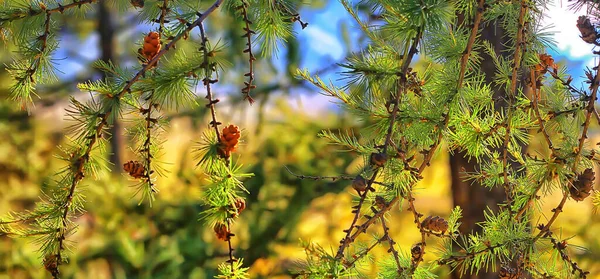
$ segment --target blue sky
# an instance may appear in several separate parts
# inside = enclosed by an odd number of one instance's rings
[[[348,52],[353,50],[344,45],[340,29],[343,23],[351,29],[356,26],[353,20],[338,1],[325,1],[325,6],[320,9],[303,8],[300,12],[303,20],[310,23],[303,31],[297,23],[294,30],[298,36],[305,59],[300,67],[309,69],[312,73],[336,63],[343,62],[343,59]],[[584,66],[592,67],[596,65],[591,51],[592,47],[581,40],[575,24],[578,16],[585,13],[584,10],[577,12],[568,9],[568,2],[563,3],[559,0],[555,0],[554,5],[550,7],[545,23],[552,26],[551,30],[555,32],[555,39],[557,43],[556,51],[548,50],[558,62],[566,63],[574,78],[574,85],[578,86],[582,79]],[[78,55],[91,60],[98,57],[98,34],[94,34],[85,41],[79,41],[74,37],[63,38],[63,41],[72,42],[77,45]],[[60,78],[70,78],[76,73],[82,70],[84,66],[70,59],[58,60],[58,68],[63,74],[59,73]],[[335,83],[339,77],[334,70],[321,76],[326,81],[330,79]],[[54,56],[60,59],[69,56],[65,48],[60,48]],[[277,56],[281,59],[285,56],[285,48],[280,48],[281,53]],[[280,68],[284,67],[285,60],[275,62]],[[351,33],[351,41],[355,41],[359,34]]]

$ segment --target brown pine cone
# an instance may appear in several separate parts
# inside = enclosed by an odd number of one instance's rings
[[[235,216],[238,216],[246,207],[246,201],[241,197],[237,197],[234,203],[235,209],[236,207],[237,213],[233,215]]]
[[[219,223],[214,227],[214,231],[218,239],[225,241],[228,241],[230,238],[230,233],[228,229],[226,224],[220,223]]]
[[[370,157],[370,164],[376,167],[383,167],[387,161],[388,157],[387,154],[383,153],[372,153]]]
[[[446,231],[448,230],[448,222],[444,219],[438,216],[429,216],[423,220],[421,224],[422,228],[424,228],[431,231],[438,231],[442,233],[442,234]]]
[[[577,201],[582,201],[589,196],[594,184],[595,174],[591,168],[587,168],[582,174],[578,175],[577,180],[574,181],[572,187],[569,187],[569,191],[573,199]]]
[[[597,33],[595,28],[590,21],[590,19],[586,16],[583,15],[579,17],[577,21],[577,25],[576,25],[579,30],[581,34],[581,38],[587,43],[591,44],[595,44],[598,37],[598,33]]]
[[[411,259],[413,263],[417,263],[421,261],[424,253],[422,249],[423,249],[420,243],[418,244],[417,244],[411,248]]]
[[[367,190],[367,183],[366,179],[362,176],[361,175],[357,175],[355,179],[354,179],[352,183],[352,187],[358,192],[362,192],[366,190]]]
[[[129,175],[136,179],[141,178],[145,175],[146,170],[143,164],[137,161],[129,161],[123,165],[124,170],[129,173]]]

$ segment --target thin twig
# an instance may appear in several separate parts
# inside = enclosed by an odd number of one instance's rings
[[[504,180],[503,186],[504,188],[509,211],[513,212],[511,207],[513,198],[513,193],[509,178],[508,150],[510,141],[511,134],[514,100],[516,99],[517,89],[517,81],[518,71],[520,67],[521,61],[523,38],[525,30],[525,18],[527,11],[527,5],[524,1],[520,1],[520,9],[518,21],[518,27],[513,62],[513,66],[511,80],[511,87],[508,93],[508,110],[504,125],[505,125],[505,134],[502,148],[503,181]]]
[[[212,119],[209,125],[214,128],[217,139],[220,143],[221,138],[218,126],[222,123],[217,121],[215,106],[220,100],[218,99],[213,99],[213,95],[211,89],[211,84],[216,83],[219,79],[211,79],[211,67],[208,60],[209,52],[207,45],[208,39],[205,34],[204,26],[202,23],[198,25],[201,35],[201,46],[200,50],[202,51],[204,56],[203,63],[205,73],[205,77],[203,79],[203,83],[207,90],[207,94],[205,97],[209,102],[205,105],[210,109]]]
[[[161,7],[161,13],[158,20],[159,26],[159,28],[158,33],[163,34],[164,26],[165,23],[168,23],[167,19],[166,21],[166,16],[170,10],[168,7],[168,1],[170,0],[163,0],[163,4]]]
[[[244,33],[243,37],[245,37],[247,41],[246,44],[247,48],[242,52],[248,53],[249,71],[243,75],[249,79],[244,82],[245,87],[241,91],[244,96],[244,100],[248,100],[249,104],[254,104],[254,99],[250,95],[250,91],[257,86],[252,84],[254,80],[254,74],[253,63],[256,59],[252,51],[252,43],[251,36],[256,33],[251,28],[252,21],[249,20],[247,10],[249,5],[246,0],[242,0],[242,4],[236,8],[240,10],[245,26],[243,29],[245,33]]]
[[[230,263],[230,267],[232,272],[234,271],[234,264],[235,260],[233,255],[234,249],[235,248],[232,248],[231,238],[235,235],[231,233],[231,223],[229,219],[227,221],[227,229],[228,237],[227,235],[228,249],[228,254],[229,258],[228,262]]]
[[[546,236],[545,237],[550,239],[550,241],[552,244],[554,249],[556,249],[559,253],[562,259],[566,262],[567,262],[570,267],[572,271],[572,274],[579,273],[579,277],[582,278],[587,278],[587,275],[591,272],[583,270],[568,254],[566,250],[567,246],[567,244],[566,240],[564,241],[559,242],[558,240],[553,237],[551,232],[548,232]]]
[[[386,236],[389,246],[388,252],[393,254],[397,267],[397,271],[399,275],[402,274],[403,270],[404,270],[400,264],[399,255],[398,251],[394,248],[396,243],[389,234],[389,228],[386,223],[384,216],[380,217],[381,222],[383,231],[384,231],[384,236]]]

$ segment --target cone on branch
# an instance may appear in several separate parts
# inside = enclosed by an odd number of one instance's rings
[[[375,167],[383,167],[387,161],[388,157],[387,154],[383,153],[372,153],[370,156],[370,164]]]
[[[361,175],[357,175],[353,181],[352,184],[353,189],[354,189],[358,192],[362,192],[366,190],[367,190],[367,183],[366,179],[362,176]]]
[[[246,207],[246,201],[241,197],[237,197],[235,200],[234,204],[233,204],[236,210],[236,213],[234,213],[234,217],[237,217]]]
[[[598,37],[598,33],[597,33],[595,28],[588,17],[584,15],[583,15],[579,17],[577,21],[577,25],[576,25],[579,30],[581,34],[581,38],[587,43],[592,44],[596,44],[596,41]]]
[[[438,231],[442,233],[442,234],[448,230],[448,223],[445,219],[438,216],[428,216],[422,221],[421,226],[423,228],[432,231]]]
[[[230,238],[230,232],[226,224],[222,223],[218,223],[214,228],[214,231],[218,239],[225,241],[228,241]]]
[[[158,53],[161,49],[160,34],[157,32],[149,32],[144,38],[144,42],[141,48],[138,49],[138,52],[140,60],[145,63],[153,59]],[[150,66],[156,66],[155,64]]]
[[[146,169],[143,164],[138,161],[131,161],[130,159],[130,161],[124,164],[123,167],[126,172],[128,172],[131,177],[138,179],[144,177],[146,170]]]
[[[239,127],[234,125],[230,125],[224,128],[223,128],[220,140],[220,155],[224,158],[230,158],[231,153],[235,151],[241,135],[240,132]]]
[[[578,175],[577,179],[573,183],[573,184],[569,189],[570,194],[573,199],[577,201],[582,201],[590,195],[594,184],[595,174],[591,168],[587,168],[582,174]]]

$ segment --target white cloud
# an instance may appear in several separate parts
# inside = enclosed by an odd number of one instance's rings
[[[318,27],[309,25],[302,33],[301,31],[301,36],[307,36],[306,41],[308,41],[310,48],[317,53],[321,55],[329,55],[337,60],[341,59],[344,54],[343,47],[337,38],[333,34],[329,33]]]

